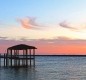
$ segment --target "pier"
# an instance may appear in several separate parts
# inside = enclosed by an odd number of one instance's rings
[[[6,53],[2,55],[0,53],[0,68],[1,66],[8,67],[29,67],[30,65],[30,67],[34,66],[35,68],[35,49],[38,49],[36,47],[23,44],[18,44],[20,45],[17,45],[7,48],[7,53]],[[2,64],[2,60],[3,58],[3,62]]]

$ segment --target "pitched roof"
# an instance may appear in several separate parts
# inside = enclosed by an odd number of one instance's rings
[[[8,48],[9,49],[15,50],[19,50],[30,49],[38,49],[36,47],[23,44],[18,44],[20,45],[16,45]]]

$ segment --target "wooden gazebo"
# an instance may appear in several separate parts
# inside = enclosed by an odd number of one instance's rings
[[[4,66],[18,67],[23,66],[21,67],[26,67],[30,66],[31,67],[33,63],[33,66],[35,66],[35,49],[38,49],[36,47],[23,44],[18,44],[20,45],[16,45],[8,48],[7,50],[7,54],[5,55],[4,56]]]

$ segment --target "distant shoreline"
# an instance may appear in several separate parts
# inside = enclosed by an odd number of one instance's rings
[[[57,56],[61,57],[59,56],[64,57],[68,57],[66,56],[71,57],[86,57],[86,55],[34,55],[37,56]],[[1,54],[1,58],[2,57],[5,55]],[[22,56],[21,54],[20,56]]]
[[[72,57],[86,57],[86,55],[34,55],[37,56],[58,56],[61,57],[59,56],[67,57],[65,56]]]

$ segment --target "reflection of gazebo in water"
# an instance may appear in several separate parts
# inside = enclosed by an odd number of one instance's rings
[[[10,67],[14,66],[18,67],[23,66],[25,67],[30,66],[31,67],[33,63],[33,66],[35,66],[35,49],[37,49],[37,48],[33,46],[29,46],[24,44],[18,44],[20,45],[16,45],[8,48],[7,50],[7,54],[4,56],[6,56],[4,60],[4,66],[12,66]]]

